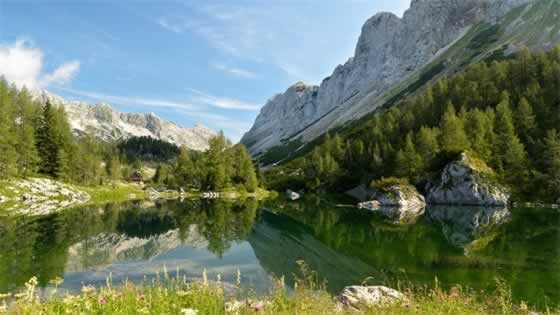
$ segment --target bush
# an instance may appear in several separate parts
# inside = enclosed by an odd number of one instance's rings
[[[371,185],[370,183],[370,188],[376,190],[382,191],[386,191],[392,187],[396,185],[403,186],[409,186],[410,184],[408,179],[406,178],[388,177],[387,178],[383,177],[381,179],[372,181]]]

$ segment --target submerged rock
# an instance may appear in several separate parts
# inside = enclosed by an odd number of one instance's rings
[[[398,291],[384,286],[350,286],[343,289],[343,290],[338,297],[339,302],[346,308],[359,309],[372,307],[389,305],[404,300],[404,295]]]
[[[466,153],[462,153],[459,159],[450,163],[444,168],[439,183],[428,189],[427,201],[431,204],[448,205],[490,206],[505,206],[509,204],[510,194],[509,190],[495,180],[495,175],[492,169],[487,166],[483,161],[470,157],[468,157]]]

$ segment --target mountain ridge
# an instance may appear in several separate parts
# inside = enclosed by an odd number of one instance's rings
[[[107,103],[103,102],[95,104],[78,101],[69,101],[60,96],[53,94],[46,90],[36,90],[32,92],[34,98],[43,103],[48,100],[54,105],[64,106],[74,133],[80,135],[86,133],[88,129],[92,129],[97,137],[105,141],[120,141],[136,136],[145,136],[175,144],[179,146],[184,145],[192,150],[205,151],[208,147],[208,141],[218,133],[201,124],[197,124],[189,128],[183,127],[172,121],[168,121],[161,118],[153,112],[145,113],[128,113],[117,110]]]
[[[548,38],[531,29],[533,11],[539,8],[538,14],[547,14],[546,5],[551,12],[558,12],[556,0],[502,0],[498,1],[480,0],[457,1],[439,0],[415,0],[401,18],[391,13],[378,13],[366,21],[356,47],[355,55],[344,64],[336,67],[332,75],[324,79],[320,86],[308,86],[302,83],[295,84],[282,93],[273,97],[261,110],[252,128],[243,136],[241,143],[245,144],[254,157],[259,157],[271,150],[297,142],[308,143],[333,128],[358,119],[375,110],[419,79],[429,81],[442,73],[458,70],[504,47],[503,53],[511,53],[523,46],[542,48],[551,47],[560,42],[560,33],[548,33]],[[466,47],[475,39],[483,42],[482,47]],[[500,34],[494,34],[493,25],[498,25]],[[559,22],[552,20],[552,31]],[[426,72],[435,72],[427,79]]]

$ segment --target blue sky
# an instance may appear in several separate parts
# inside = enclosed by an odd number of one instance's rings
[[[335,66],[344,62],[352,55],[363,23],[378,11],[391,11],[401,16],[411,0],[313,0],[157,1],[131,0],[127,1],[59,0],[0,0],[0,73],[17,84],[47,89],[68,99],[96,102],[104,100],[123,112],[152,112],[187,127],[200,123],[217,130],[221,129],[236,142],[251,126],[260,108],[271,97],[299,81],[316,84],[331,73]]]

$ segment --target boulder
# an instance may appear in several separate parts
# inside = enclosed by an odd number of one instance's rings
[[[290,200],[294,201],[297,200],[301,197],[300,194],[291,190],[287,190],[287,196]]]
[[[495,178],[495,173],[481,160],[470,157],[465,153],[462,153],[459,159],[446,165],[441,175],[439,182],[428,188],[427,202],[431,204],[446,205],[487,206],[507,206],[510,198],[510,192],[506,187],[498,183]]]
[[[350,308],[358,310],[364,308],[389,305],[404,300],[404,295],[398,291],[384,286],[350,286],[344,288],[340,295],[337,298],[344,308]]]
[[[376,193],[376,200],[380,203],[382,207],[402,207],[406,208],[419,207],[423,207],[426,205],[425,198],[420,194],[418,192],[414,186],[410,185],[401,185],[397,184],[390,187],[381,191]]]
[[[370,210],[387,218],[393,223],[412,223],[417,218],[424,213],[426,204],[423,196],[419,194],[415,187],[410,185],[395,184],[381,191],[373,192],[373,200],[359,203],[358,208]]]
[[[369,201],[358,203],[358,208],[361,209],[365,209],[374,211],[375,210],[379,209],[381,206],[381,204],[376,200],[372,200],[374,201]]]

